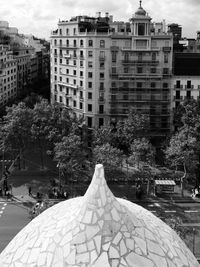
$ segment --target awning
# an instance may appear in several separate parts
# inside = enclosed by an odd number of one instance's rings
[[[176,184],[174,180],[155,180],[155,185],[174,185],[175,187]]]

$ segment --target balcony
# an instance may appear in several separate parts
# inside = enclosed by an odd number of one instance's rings
[[[192,90],[190,89],[194,89],[194,85],[189,85],[191,86],[185,85],[185,89]]]
[[[183,89],[183,85],[174,85],[174,89]]]
[[[174,96],[173,100],[174,99],[176,101],[182,101],[183,100],[183,96],[179,96],[178,98],[178,96]]]
[[[67,54],[63,54],[63,58],[64,57],[68,59],[72,58],[71,57],[71,55]]]
[[[100,92],[105,91],[105,87],[99,87],[99,91],[102,91]]]
[[[125,59],[127,60],[122,60],[122,64],[128,64],[143,65],[151,65],[153,66],[159,64],[159,61],[153,60],[135,60]]]
[[[112,51],[118,51],[119,50],[119,46],[111,46],[110,49]]]
[[[106,59],[106,57],[104,56],[99,56],[99,61],[105,61]]]
[[[72,98],[72,93],[69,93],[64,95],[66,96],[64,97],[68,98]]]
[[[105,99],[103,97],[99,97],[98,102],[100,104],[104,104],[105,103]]]

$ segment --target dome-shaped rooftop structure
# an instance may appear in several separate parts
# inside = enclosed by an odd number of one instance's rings
[[[0,256],[0,267],[7,267],[79,267],[141,267],[147,266],[150,267],[195,267],[200,266],[194,256],[172,229],[151,213],[143,208],[128,201],[123,199],[115,198],[107,186],[104,176],[103,165],[97,165],[95,171],[92,181],[86,193],[83,197],[79,197],[62,202],[50,208],[34,219],[13,239],[5,249]]]
[[[136,16],[146,16],[146,12],[142,7],[141,5],[142,1],[140,1],[140,5],[138,9],[135,13]]]

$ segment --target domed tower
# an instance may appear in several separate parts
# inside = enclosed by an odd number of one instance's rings
[[[143,8],[142,5],[142,1],[140,0],[140,4],[138,9],[132,17],[131,20],[132,23],[131,28],[132,35],[139,36],[146,36],[150,35],[150,32],[151,18],[146,12]]]
[[[198,267],[199,265],[194,256],[184,243],[171,228],[151,213],[143,208],[124,199],[116,198],[109,189],[105,180],[103,166],[99,164],[96,167],[92,182],[84,196],[64,201],[48,209],[29,223],[9,244],[6,248],[0,255],[0,266],[3,267],[104,267],[147,267]]]

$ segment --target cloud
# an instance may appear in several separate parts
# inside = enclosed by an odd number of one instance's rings
[[[57,28],[58,19],[67,20],[76,15],[89,15],[94,16],[97,11],[108,12],[113,15],[115,20],[123,20],[128,21],[129,19],[135,12],[139,6],[139,1],[137,0],[83,0],[25,0],[11,0],[7,1],[2,1],[0,12],[0,20],[7,20],[11,26],[17,27],[21,33],[32,33],[41,37],[49,37],[51,29]],[[165,19],[167,23],[177,23],[182,25],[184,35],[190,37],[195,37],[196,31],[200,29],[200,22],[199,18],[200,8],[200,0],[178,0],[174,1],[168,0],[149,0],[147,1],[143,1],[142,5],[152,18],[153,21],[161,21]]]

